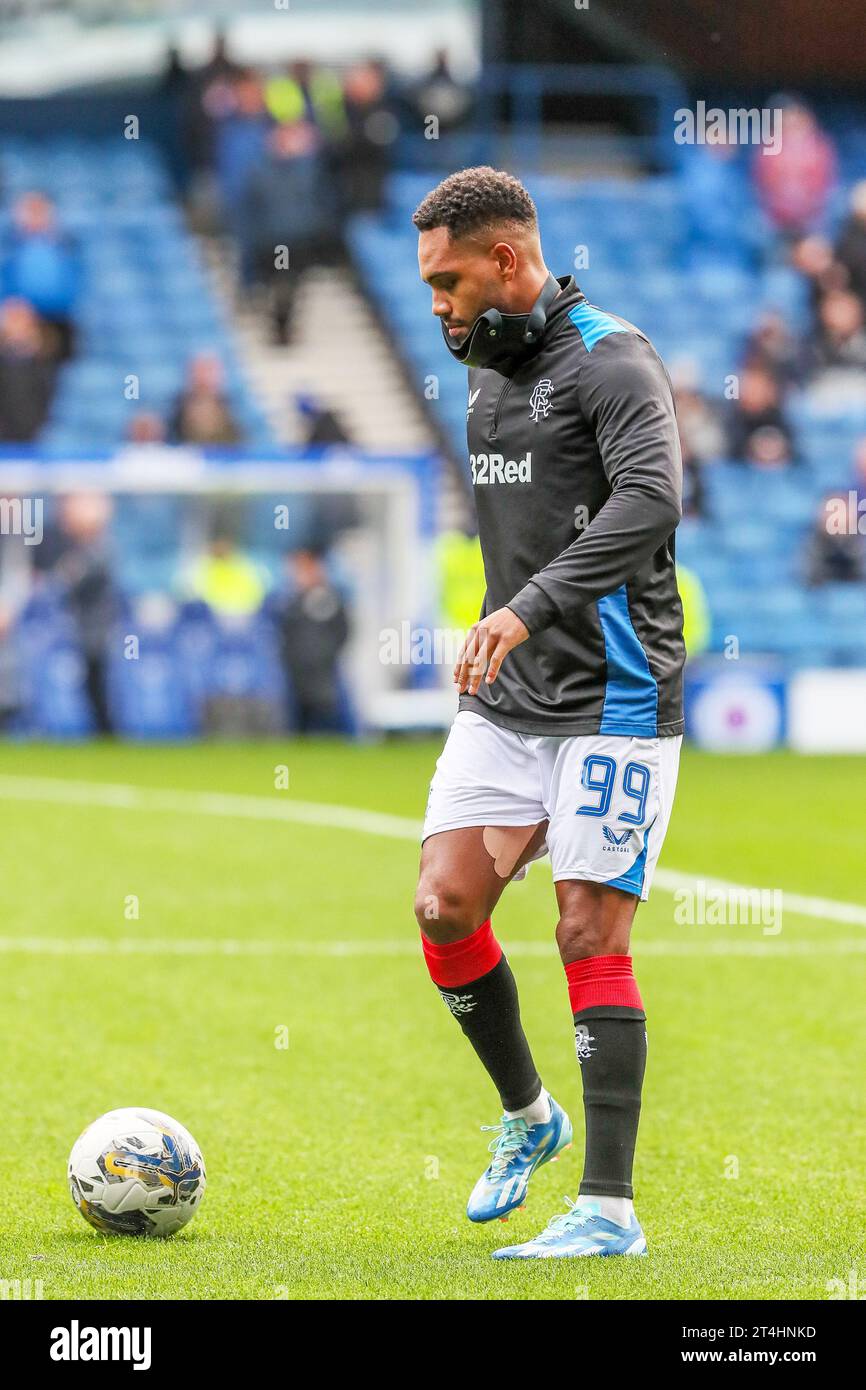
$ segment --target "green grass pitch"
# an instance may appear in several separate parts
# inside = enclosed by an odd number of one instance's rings
[[[650,1258],[495,1265],[491,1250],[536,1232],[578,1189],[582,1140],[580,1085],[564,982],[552,938],[556,913],[546,864],[507,890],[495,922],[517,974],[526,1026],[545,1082],[577,1121],[574,1149],[534,1177],[527,1206],[506,1224],[472,1227],[463,1215],[467,1194],[487,1159],[481,1125],[499,1117],[493,1090],[425,976],[410,906],[419,851],[411,839],[269,818],[266,803],[321,802],[420,819],[438,744],[431,741],[360,746],[322,742],[209,747],[3,747],[0,751],[0,842],[3,848],[2,985],[4,1064],[0,1073],[0,1280],[40,1280],[44,1298],[482,1298],[486,1299],[825,1298],[854,1272],[866,1282],[864,1155],[866,1148],[866,928],[785,909],[781,933],[766,936],[759,925],[678,925],[672,893],[656,890],[637,916],[633,955],[649,1018],[649,1058],[636,1169],[636,1203],[650,1246]],[[866,760],[708,757],[686,749],[663,868],[855,904],[866,904]],[[76,1213],[64,1182],[67,1153],[83,1126],[109,1108],[138,1104],[168,1110],[191,1129],[206,1154],[209,1188],[193,1225],[167,1244],[99,1236]],[[183,798],[134,806],[86,804],[86,786],[64,801],[65,780],[256,797],[248,815],[208,815]],[[44,799],[17,781],[50,778]],[[274,789],[275,766],[289,767],[289,790]]]

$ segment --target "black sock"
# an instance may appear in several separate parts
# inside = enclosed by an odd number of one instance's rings
[[[504,954],[495,966],[480,978],[465,985],[447,987],[437,985],[445,1003],[457,1020],[497,1089],[504,1110],[514,1111],[531,1104],[540,1094],[541,1084],[521,1022],[516,983]]]
[[[642,1009],[611,1005],[587,1007],[574,1013],[575,1043],[582,1076],[586,1130],[584,1175],[579,1190],[584,1195],[605,1195],[633,1198],[632,1171],[641,1103],[641,1092],[646,1062],[646,1016]]]

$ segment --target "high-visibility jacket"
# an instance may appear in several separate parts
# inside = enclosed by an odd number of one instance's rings
[[[341,84],[336,76],[326,68],[317,68],[312,71],[308,88],[308,95],[313,117],[324,133],[335,138],[341,136],[347,128],[346,115]],[[265,84],[264,97],[267,110],[274,119],[283,124],[289,124],[302,119],[308,114],[304,91],[299,82],[288,74],[273,76]]]

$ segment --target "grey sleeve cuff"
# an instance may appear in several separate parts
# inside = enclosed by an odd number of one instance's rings
[[[531,636],[553,625],[560,616],[558,610],[544,589],[531,579],[518,594],[506,605],[525,625]]]

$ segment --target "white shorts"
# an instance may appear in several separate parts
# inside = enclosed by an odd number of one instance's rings
[[[531,826],[547,819],[546,845],[533,857],[550,856],[554,880],[583,880],[606,883],[646,900],[669,821],[678,773],[681,737],[643,738],[605,735],[559,736],[522,735],[500,727],[472,711],[457,713],[431,783],[422,839],[441,832],[475,826]]]

